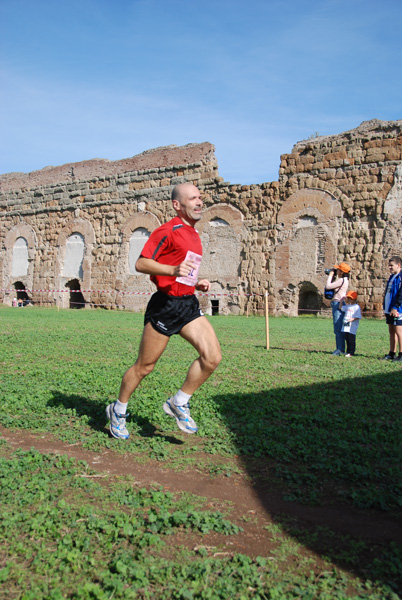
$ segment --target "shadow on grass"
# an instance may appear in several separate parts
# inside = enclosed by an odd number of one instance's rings
[[[106,407],[83,396],[75,394],[66,394],[56,390],[52,390],[52,398],[46,403],[50,407],[62,407],[66,409],[74,410],[78,417],[84,416],[88,417],[88,424],[93,430],[103,432],[110,427],[105,411]],[[148,419],[135,414],[129,413],[129,421],[135,425],[137,434],[144,438],[158,437],[162,438],[167,442],[174,445],[181,445],[185,442],[175,436],[166,435],[158,430]]]
[[[270,389],[264,392],[215,396],[214,400],[230,434],[264,508],[283,529],[306,547],[362,578],[380,581],[401,595],[402,589],[402,441],[401,372],[393,369],[391,373],[295,387]],[[68,395],[53,390],[53,397],[49,404],[75,410],[78,416],[90,415],[89,425],[99,431],[105,431],[106,420],[103,406],[78,395]],[[132,413],[131,421],[137,429],[135,434],[145,438],[160,437],[170,444],[184,444],[181,439],[160,433],[148,419]]]
[[[254,488],[267,512],[293,536],[311,549],[364,578],[381,581],[402,593],[402,433],[401,373],[397,370],[390,373],[296,387],[275,389],[240,396],[232,394],[214,397],[245,467],[254,482]],[[366,544],[358,550],[351,538],[362,538]]]
[[[297,352],[297,353],[301,352],[309,354],[333,354],[331,353],[333,352],[314,349],[298,348],[285,348],[282,346],[270,346],[270,350],[281,350],[287,353],[290,352]],[[260,348],[266,350],[266,346],[262,345],[258,346],[256,346],[256,348]]]
[[[74,410],[78,417],[89,416],[88,424],[91,428],[97,431],[104,431],[105,421],[105,411],[99,404],[92,402],[86,397],[76,394],[66,394],[57,390],[51,390],[52,398],[47,402],[47,406],[52,407],[62,407],[68,410]]]
[[[346,357],[334,355],[333,354],[333,351],[312,349],[307,349],[303,347],[297,348],[286,348],[282,346],[270,346],[270,350],[276,350],[283,351],[287,353],[291,352],[308,354],[312,354],[327,355],[327,356],[333,355],[334,358],[334,360],[342,360]],[[356,350],[355,357],[363,357],[375,361],[380,360],[384,360],[382,356],[375,356],[357,351]],[[401,366],[402,363],[398,361],[384,361],[390,364],[396,364]],[[267,349],[264,345],[254,346],[265,350]]]

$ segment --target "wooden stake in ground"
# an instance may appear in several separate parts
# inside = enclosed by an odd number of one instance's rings
[[[266,348],[268,351],[269,347],[269,322],[268,303],[268,291],[266,291],[265,294],[265,315],[266,335]]]

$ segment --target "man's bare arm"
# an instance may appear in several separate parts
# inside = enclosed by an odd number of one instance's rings
[[[136,262],[135,268],[139,272],[150,275],[159,275],[177,277],[181,277],[189,275],[189,274],[195,266],[192,262],[183,262],[176,266],[173,266],[159,263],[153,259],[145,258],[140,256]]]

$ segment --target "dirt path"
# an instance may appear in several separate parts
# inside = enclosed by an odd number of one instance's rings
[[[99,453],[84,450],[80,446],[63,443],[49,435],[33,434],[27,431],[13,431],[0,426],[1,437],[13,447],[27,450],[34,448],[43,453],[51,453],[64,454],[77,459],[86,461],[93,470],[114,475],[131,475],[138,484],[146,487],[157,483],[172,492],[185,491],[207,498],[208,503],[212,506],[228,501],[232,503],[233,509],[229,518],[242,527],[245,532],[231,537],[230,541],[217,540],[220,546],[224,545],[223,551],[239,552],[254,556],[268,556],[272,546],[271,538],[265,527],[281,520],[281,515],[286,514],[296,520],[299,526],[309,529],[318,526],[327,527],[338,533],[362,538],[372,544],[382,544],[391,541],[402,543],[402,524],[387,514],[379,511],[358,511],[346,505],[311,507],[284,501],[279,492],[268,488],[267,484],[253,483],[244,466],[239,461],[238,465],[243,474],[226,477],[211,477],[195,471],[177,472],[161,467],[160,463],[151,460],[145,465],[137,463],[132,455],[121,455],[107,449]],[[320,548],[310,548],[318,552]]]

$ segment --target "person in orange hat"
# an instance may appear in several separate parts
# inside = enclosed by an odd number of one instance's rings
[[[342,331],[345,335],[346,347],[346,357],[350,357],[354,356],[356,348],[356,336],[357,330],[360,320],[362,317],[360,306],[356,302],[358,295],[356,291],[348,291],[345,298],[340,301],[339,306],[340,309],[344,314]]]
[[[342,330],[344,313],[340,310],[339,305],[342,298],[344,298],[347,292],[349,284],[349,277],[351,268],[346,262],[342,262],[338,265],[335,265],[329,274],[326,285],[326,290],[334,290],[334,295],[331,304],[333,319],[333,324],[336,343],[336,349],[332,354],[338,356],[345,353],[345,335]]]

